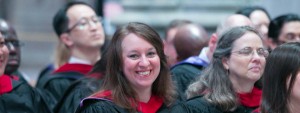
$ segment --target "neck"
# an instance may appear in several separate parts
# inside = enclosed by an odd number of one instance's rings
[[[101,55],[100,48],[94,49],[88,48],[90,49],[75,49],[71,50],[71,55],[77,58],[83,59],[90,62],[93,66],[99,59],[100,61]]]
[[[290,113],[299,113],[300,109],[300,101],[299,103],[298,99],[290,99],[290,103],[288,104],[288,108]]]
[[[145,102],[146,103],[150,100],[151,96],[151,88],[146,88],[142,89],[143,88],[136,90],[135,88],[135,90],[137,94],[139,102],[140,101],[141,102]]]
[[[232,83],[233,87],[235,91],[235,92],[240,93],[250,93],[252,90],[254,86],[255,82],[256,81],[243,80],[235,78],[237,77],[229,76]]]

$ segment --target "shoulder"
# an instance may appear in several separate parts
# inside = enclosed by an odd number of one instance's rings
[[[113,103],[112,101],[107,99],[101,98],[85,98],[85,100],[84,98],[80,104],[79,108],[77,108],[76,113],[113,113],[128,112],[125,109],[121,108]]]

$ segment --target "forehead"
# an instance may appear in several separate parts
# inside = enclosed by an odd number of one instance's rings
[[[233,45],[233,49],[241,49],[246,47],[250,47],[257,48],[263,47],[262,39],[256,34],[252,32],[246,32],[245,34],[236,40],[234,41]]]
[[[285,23],[283,27],[282,28],[281,33],[300,33],[300,21],[293,21]]]
[[[137,35],[132,33],[131,33],[126,36],[124,38],[121,45],[122,45],[122,48],[124,51],[134,49],[134,48],[137,49],[149,48],[150,46],[152,49],[153,45],[149,43],[149,42]]]
[[[68,9],[67,14],[67,15],[70,20],[75,20],[73,19],[77,20],[83,17],[90,17],[96,15],[95,11],[93,9],[86,5],[80,4],[72,6]]]
[[[269,19],[265,12],[264,12],[260,10],[256,10],[252,12],[250,16],[250,18],[253,23],[259,21],[268,22],[268,24],[270,20]]]

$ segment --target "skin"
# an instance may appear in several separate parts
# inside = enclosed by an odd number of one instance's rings
[[[6,36],[4,37],[6,44],[7,47],[9,51],[9,57],[8,62],[7,64],[5,73],[10,75],[12,73],[18,70],[19,66],[20,66],[21,58],[21,53],[20,46],[17,45],[18,42],[19,44],[19,40],[16,34],[14,29],[5,21],[4,20],[0,20],[0,29],[3,34],[4,32]]]
[[[240,50],[248,47],[253,49],[254,50],[255,50],[253,54],[249,56],[244,56],[240,54],[233,52],[230,57],[223,60],[223,64],[225,68],[225,69],[229,70],[229,77],[232,83],[233,83],[234,89],[238,92],[242,93],[246,93],[251,91],[255,82],[260,79],[261,76],[264,70],[265,64],[266,62],[265,57],[261,56],[258,55],[256,50],[264,47],[263,46],[262,40],[259,36],[254,33],[250,32],[248,32],[234,42],[232,52],[234,51],[238,51]]]
[[[294,86],[293,86],[290,98],[290,102],[289,106],[290,104],[290,109],[291,113],[295,113],[299,112],[300,108],[300,89],[299,91],[300,83],[300,72],[298,72],[296,79],[294,83]]]
[[[170,67],[176,64],[177,62],[177,56],[178,56],[173,43],[173,40],[175,36],[178,29],[179,28],[172,28],[174,29],[170,29],[167,33],[168,33],[167,36],[169,36],[165,39],[167,39],[165,43],[164,50],[164,51],[167,56],[167,62],[169,67]]]
[[[268,28],[270,21],[267,15],[267,14],[260,10],[257,10],[253,11],[250,15],[250,19],[252,22],[255,28],[262,33],[264,37],[263,36],[264,42],[267,37],[268,29]]]
[[[299,42],[300,40],[300,21],[290,21],[292,22],[285,23],[283,27],[282,28],[281,32],[278,39],[279,39],[280,42],[285,42],[283,43],[290,42],[295,42],[295,41]]]
[[[131,33],[125,37],[121,45],[122,47],[123,68],[123,71],[125,76],[129,82],[129,83],[137,93],[139,97],[139,100],[143,102],[148,102],[150,98],[151,94],[151,88],[154,81],[155,81],[159,74],[160,70],[160,59],[155,48],[150,43],[134,34]]]
[[[0,32],[0,75],[1,77],[4,73],[5,69],[8,59],[9,55],[9,51],[5,44],[3,43],[5,42],[4,38]]]
[[[226,19],[223,24],[225,25],[223,26],[227,28],[221,28],[224,29],[228,29],[233,27],[242,26],[253,26],[253,24],[250,19],[243,15],[238,14],[234,14],[232,15],[227,18]],[[210,60],[210,61],[212,60],[212,56],[214,52],[217,45],[217,43],[220,33],[218,36],[218,33],[213,33],[208,43],[209,50],[206,52],[207,56]]]
[[[76,27],[68,33],[65,33],[60,36],[61,39],[64,43],[66,45],[70,48],[72,56],[74,56],[81,59],[86,59],[92,63],[90,64],[93,64],[98,60],[100,59],[100,53],[99,48],[101,48],[104,43],[105,38],[104,36],[104,32],[102,27],[101,22],[99,22],[95,24],[91,22],[92,18],[97,16],[96,15],[95,11],[89,7],[84,5],[74,5],[67,11],[67,15],[69,19],[69,28],[70,28],[83,18],[87,18],[89,21],[88,28],[86,29],[81,29],[78,27]]]

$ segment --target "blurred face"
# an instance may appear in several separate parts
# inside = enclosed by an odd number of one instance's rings
[[[67,15],[69,19],[69,35],[70,41],[67,45],[72,47],[83,48],[97,48],[101,47],[104,43],[105,38],[104,35],[103,29],[101,23],[99,19],[100,19],[93,10],[89,7],[85,5],[76,5],[72,7],[67,11]]]
[[[166,39],[167,39],[165,43],[164,50],[165,53],[167,57],[167,62],[169,66],[170,67],[176,64],[177,62],[177,53],[174,46],[173,41],[174,38],[176,34],[177,30],[176,28],[172,28],[174,29],[170,29],[168,32]]]
[[[5,41],[1,33],[0,34],[0,76],[4,74],[5,69],[7,62],[9,54],[9,51],[5,44]]]
[[[280,43],[293,42],[299,42],[300,40],[300,21],[290,21],[292,22],[285,23],[281,30],[281,32],[278,39]]]
[[[265,64],[265,60],[266,52],[267,52],[263,47],[262,41],[260,37],[254,33],[250,32],[248,32],[234,42],[233,45],[231,56],[227,59],[225,60],[224,67],[229,70],[229,75],[231,80],[240,81],[250,81],[254,82],[258,80],[261,76],[264,70]]]
[[[268,28],[270,21],[267,15],[267,14],[260,10],[255,10],[257,11],[253,11],[250,16],[250,19],[254,25],[255,28],[262,33],[264,37],[263,36],[264,40],[267,36],[268,30]]]
[[[123,72],[125,76],[130,83],[131,85],[136,91],[150,88],[151,90],[151,86],[158,76],[160,71],[160,59],[155,48],[150,43],[134,34],[131,33],[125,37],[122,43],[122,48],[123,68]]]
[[[16,35],[8,31],[7,30],[7,34],[8,35],[4,36],[5,41],[5,45],[6,45],[9,51],[9,58],[7,63],[6,72],[8,74],[10,74],[14,72],[18,69],[20,65],[21,53],[20,48],[20,44],[19,40]]]

